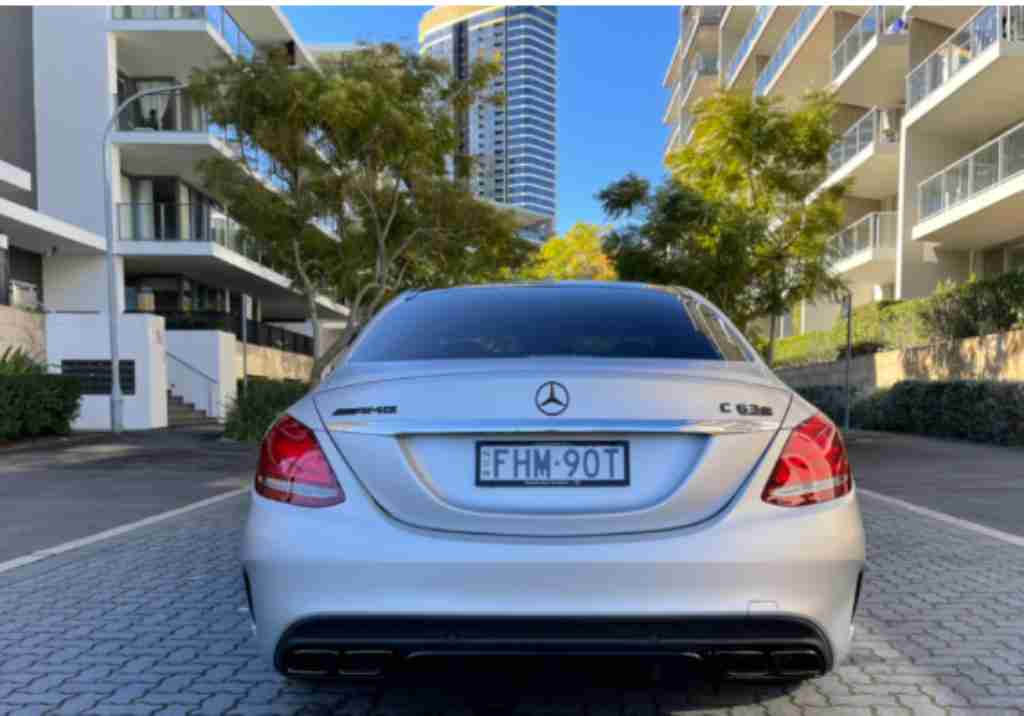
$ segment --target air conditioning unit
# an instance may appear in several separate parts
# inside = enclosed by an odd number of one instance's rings
[[[10,305],[27,309],[38,310],[40,306],[39,294],[38,287],[34,284],[22,281],[12,279],[10,282]]]

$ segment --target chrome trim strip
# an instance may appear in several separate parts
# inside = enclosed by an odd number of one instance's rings
[[[402,419],[354,420],[336,420],[327,422],[328,431],[360,434],[392,436],[422,434],[485,434],[500,433],[511,434],[534,433],[645,433],[690,434],[742,434],[778,431],[780,422],[760,419],[656,420],[624,420],[604,419],[588,420],[547,418],[543,419],[505,420],[477,420],[445,421]]]

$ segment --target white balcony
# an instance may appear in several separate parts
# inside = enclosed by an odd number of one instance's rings
[[[912,238],[940,242],[944,247],[962,250],[983,249],[1019,236],[1021,232],[1021,218],[1024,214],[1024,123],[1021,123],[919,184],[917,201],[918,221],[912,231]]]
[[[736,50],[724,68],[723,85],[727,88],[752,86],[757,78],[757,57],[770,55],[776,48],[789,27],[801,10],[798,6],[759,6],[751,19],[748,27]]]
[[[828,158],[830,173],[821,189],[848,179],[853,180],[849,192],[850,196],[874,199],[881,199],[898,193],[900,120],[900,110],[887,110],[876,107],[870,110],[844,133],[842,137],[831,149]]]
[[[898,212],[878,212],[869,214],[845,229],[831,239],[834,253],[832,272],[841,275],[850,283],[881,285],[892,282],[895,275],[899,229],[898,231]]]
[[[907,75],[906,100],[907,108],[906,125],[910,131],[927,131],[966,141],[977,141],[1018,120],[1024,99],[1024,82],[1019,80],[1024,67],[1024,6],[989,6],[982,9]]]
[[[900,6],[876,6],[869,9],[832,52],[832,79],[830,88],[839,103],[863,106],[875,105],[892,106],[903,104],[905,91],[905,77],[909,69],[909,39],[908,26]]]
[[[810,55],[824,56],[830,51],[833,39],[825,30],[824,22],[829,13],[828,6],[809,6],[801,9],[757,79],[753,90],[756,96],[775,94],[785,97],[798,98],[805,89],[824,86],[828,77],[814,78],[823,72],[819,62],[809,61],[801,72],[786,72],[795,61],[798,54],[805,52]]]

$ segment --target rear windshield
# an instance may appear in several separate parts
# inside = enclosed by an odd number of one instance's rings
[[[512,358],[555,356],[746,361],[750,359],[730,327],[720,321],[714,311],[681,294],[666,290],[594,288],[490,287],[427,292],[402,300],[379,318],[353,352],[351,361],[392,361]]]

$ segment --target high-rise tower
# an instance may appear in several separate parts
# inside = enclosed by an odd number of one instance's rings
[[[503,72],[493,80],[493,89],[506,93],[507,102],[499,108],[483,102],[475,104],[462,120],[464,150],[477,158],[477,168],[470,180],[474,195],[550,217],[553,225],[556,213],[556,118],[557,8],[528,6],[439,6],[427,12],[420,23],[419,38],[422,53],[449,62],[456,76],[465,76],[472,62],[486,60],[499,61]]]

